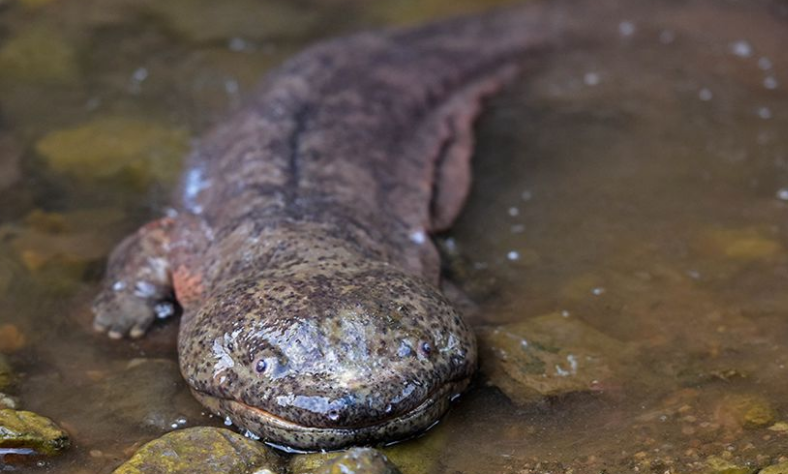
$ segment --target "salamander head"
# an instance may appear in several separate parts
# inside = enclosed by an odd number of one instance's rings
[[[471,330],[442,295],[433,286],[386,264],[372,262],[350,270],[324,272],[305,268],[274,272],[249,281],[239,280],[211,299],[194,319],[183,324],[179,340],[181,371],[198,399],[209,408],[271,443],[304,450],[329,449],[384,440],[390,441],[409,437],[433,425],[448,408],[449,401],[466,387],[476,367],[476,345]]]

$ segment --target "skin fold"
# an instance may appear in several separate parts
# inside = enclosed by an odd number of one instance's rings
[[[114,338],[142,336],[153,320],[173,314],[176,302],[183,308],[178,345],[181,372],[196,397],[209,409],[273,444],[301,450],[329,449],[407,438],[432,426],[467,386],[478,365],[474,333],[440,291],[439,255],[429,235],[448,228],[460,212],[469,190],[473,124],[484,98],[498,90],[545,40],[543,6],[530,5],[413,28],[363,33],[314,45],[270,74],[244,108],[205,136],[192,153],[184,175],[175,214],[148,224],[122,242],[110,256],[105,284],[94,305],[96,329]]]

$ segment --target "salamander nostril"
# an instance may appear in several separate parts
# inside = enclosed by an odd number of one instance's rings
[[[259,359],[261,360],[258,360],[255,366],[255,369],[257,373],[262,373],[266,371],[268,367],[268,363],[263,359]]]
[[[330,410],[329,410],[327,414],[329,419],[332,421],[336,421],[340,418],[340,414],[338,410],[334,409]]]

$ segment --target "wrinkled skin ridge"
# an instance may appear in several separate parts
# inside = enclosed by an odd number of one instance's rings
[[[205,136],[192,154],[180,189],[178,213],[147,225],[121,243],[110,257],[104,288],[94,303],[96,329],[116,338],[141,336],[155,318],[170,315],[176,301],[183,308],[178,345],[181,372],[196,397],[208,408],[271,443],[301,450],[327,449],[407,438],[433,425],[447,411],[450,401],[466,388],[477,366],[476,341],[470,328],[440,291],[439,256],[428,235],[450,227],[463,205],[470,183],[469,162],[473,147],[472,127],[482,100],[515,74],[524,57],[542,43],[543,6],[533,5],[414,28],[366,33],[318,44],[300,54],[269,75],[247,106]]]

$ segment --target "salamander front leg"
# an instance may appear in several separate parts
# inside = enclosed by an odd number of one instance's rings
[[[94,327],[98,332],[106,332],[110,338],[117,339],[127,336],[134,338],[142,337],[156,318],[166,318],[175,314],[177,306],[173,291],[170,262],[168,258],[168,252],[176,221],[170,217],[149,223],[120,243],[110,255],[102,290],[93,303]]]

